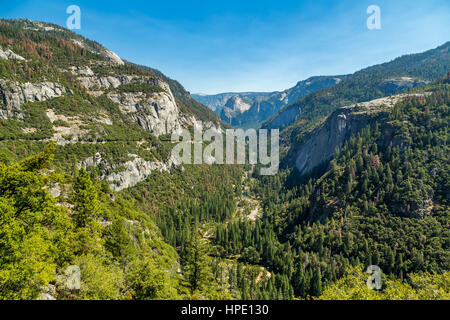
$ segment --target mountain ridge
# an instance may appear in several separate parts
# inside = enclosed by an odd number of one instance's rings
[[[223,121],[234,126],[246,128],[251,127],[259,128],[260,124],[284,106],[314,91],[333,86],[341,81],[344,76],[314,76],[297,82],[295,86],[282,91],[264,92],[230,92],[211,95],[199,95],[193,94],[194,99],[206,105],[218,114]],[[244,109],[239,104],[247,105]]]
[[[428,81],[437,79],[445,75],[450,68],[450,57],[449,53],[450,41],[437,47],[420,53],[405,55],[384,63],[368,67],[347,76],[342,82],[331,88],[325,89],[309,95],[293,103],[282,108],[263,124],[262,128],[276,128],[283,129],[297,122],[305,121],[313,122],[340,106],[353,103],[366,101],[401,92],[419,86],[424,86]]]

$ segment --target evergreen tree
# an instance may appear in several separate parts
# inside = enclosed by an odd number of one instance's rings
[[[311,295],[316,296],[320,296],[322,293],[322,279],[321,272],[319,268],[315,268],[313,272],[313,276],[311,282]]]
[[[209,265],[210,261],[208,254],[209,249],[205,241],[198,230],[193,232],[192,236],[186,247],[186,253],[184,259],[184,273],[187,279],[191,293],[195,293],[197,291],[202,291],[211,286],[212,272]]]

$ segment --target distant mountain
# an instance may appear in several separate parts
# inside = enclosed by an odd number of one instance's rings
[[[222,93],[211,95],[198,93],[196,94],[192,94],[192,97],[215,112],[219,114],[225,106],[227,102],[231,97],[236,96],[244,97],[248,98],[252,100],[256,100],[259,98],[263,98],[268,97],[277,92],[228,92],[226,93]]]
[[[293,87],[284,91],[266,92],[262,92],[222,93],[214,95],[194,94],[191,96],[201,103],[207,106],[217,113],[223,121],[234,126],[246,128],[249,127],[259,127],[263,121],[267,119],[275,113],[281,108],[309,94],[318,90],[331,87],[340,82],[346,76],[316,76],[299,82]]]
[[[367,101],[383,97],[392,94],[400,93],[416,87],[426,85],[429,81],[437,79],[445,75],[450,68],[450,57],[449,53],[450,41],[438,47],[422,53],[406,55],[389,62],[366,68],[347,76],[339,83],[332,87],[312,93],[282,108],[267,121],[263,124],[263,128],[286,128],[293,129],[293,133],[289,130],[285,132],[286,136],[293,137],[308,130],[313,127],[322,119],[338,108],[354,103]]]

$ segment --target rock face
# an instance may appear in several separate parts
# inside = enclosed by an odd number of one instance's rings
[[[295,144],[288,155],[288,161],[292,162],[302,175],[310,173],[316,167],[330,160],[333,156],[336,149],[341,147],[351,136],[356,134],[368,125],[372,125],[386,115],[386,109],[391,107],[396,103],[407,96],[406,94],[377,99],[363,103],[355,104],[338,109],[330,115],[324,123],[303,137],[302,141]]]
[[[119,75],[117,76],[98,77],[92,76],[82,76],[78,78],[81,84],[92,94],[97,96],[107,92],[107,96],[114,102],[118,103],[121,111],[127,114],[143,128],[157,136],[171,133],[181,128],[180,113],[174,97],[168,84],[160,79],[151,77],[146,78],[127,75]],[[155,87],[160,88],[159,92],[146,93],[142,92],[122,92],[119,90],[113,90],[127,84],[144,84]],[[83,70],[84,74],[89,73],[89,70]]]
[[[120,87],[118,86],[131,83],[138,79],[145,81],[144,79],[129,75],[103,76],[99,77],[95,76],[90,68],[82,68],[78,67],[80,68],[73,69],[75,73],[89,75],[87,76],[82,76],[78,78],[82,86],[83,86],[90,91],[95,90],[101,90]],[[154,85],[159,84],[156,82],[152,82],[148,81],[147,83]],[[134,82],[139,82],[138,80]]]
[[[11,60],[16,60],[23,61],[26,59],[21,56],[16,54],[11,50],[9,48],[5,50],[3,50],[0,46],[0,59]]]
[[[176,165],[171,157],[167,163],[156,161],[147,161],[134,154],[129,154],[130,160],[120,164],[109,165],[107,161],[103,159],[98,152],[95,156],[87,158],[87,159],[79,163],[79,166],[86,168],[95,166],[99,166],[103,168],[99,177],[101,179],[111,182],[110,186],[112,190],[119,191],[126,188],[134,186],[148,177],[155,170],[162,172],[163,171],[169,172],[170,169]]]
[[[21,118],[20,111],[20,107],[23,103],[42,101],[61,96],[66,92],[66,89],[62,86],[56,83],[51,82],[31,83],[28,82],[24,83],[13,82],[1,79],[0,80],[0,101],[7,107],[2,110],[0,108],[0,118],[6,119],[15,116]]]
[[[118,64],[119,65],[123,65],[125,64],[119,56],[115,53],[109,50],[105,50],[105,54],[108,59],[114,63]]]
[[[400,77],[398,78],[392,78],[383,80],[378,86],[378,89],[382,90],[385,95],[393,94],[410,89],[417,87],[426,85],[428,82],[408,77]]]
[[[72,66],[69,68],[72,73],[76,75],[87,76],[94,76],[94,72],[90,69],[92,68],[86,67]]]
[[[247,102],[241,97],[237,95],[230,98],[224,106],[233,111],[242,113],[250,109],[251,105],[251,100],[247,99],[246,98]]]
[[[76,143],[83,140],[83,138],[88,132],[88,130],[82,128],[85,123],[77,117],[67,117],[63,115],[57,114],[51,109],[46,110],[46,114],[53,126],[54,133],[50,141],[54,141],[59,145],[65,145],[69,143]],[[61,126],[53,124],[58,120],[67,123],[67,125]],[[93,118],[93,120],[100,122],[98,119]]]
[[[220,115],[221,119],[231,124],[234,118],[244,113],[249,110],[252,106],[252,100],[244,96],[244,97],[238,95],[234,95],[226,101],[225,105],[222,109]]]
[[[370,123],[375,121],[368,113],[352,114],[352,108],[343,108],[334,112],[325,123],[304,138],[305,142],[298,147],[295,152],[295,166],[302,175],[309,173],[316,167],[332,158],[336,149],[341,147],[346,140],[352,135],[357,133]]]
[[[147,97],[142,93],[124,93],[120,94],[112,93],[107,96],[113,101],[119,103],[121,110],[126,113],[143,128],[157,136],[170,133],[180,128],[179,113],[175,100],[171,94],[165,93],[154,93],[151,97]]]
[[[168,84],[160,79],[151,77],[139,77],[127,75],[96,77],[90,67],[71,67],[72,73],[77,74],[80,82],[92,95],[100,95],[104,93],[114,102],[118,103],[121,110],[146,130],[156,135],[168,134],[180,129],[183,125],[187,126],[196,121],[181,114]],[[0,79],[0,119],[7,119],[15,117],[19,119],[23,118],[20,108],[25,103],[43,101],[62,96],[67,92],[65,88],[57,83],[50,82],[30,83],[21,83]],[[158,88],[161,90],[153,93],[130,92],[115,90],[121,85],[134,83],[144,84]],[[62,136],[69,135],[74,135],[74,141],[85,132],[71,128],[57,127],[56,132],[56,141],[63,142]],[[110,120],[106,119],[106,124],[111,124]],[[49,118],[52,122],[51,113],[48,113]]]

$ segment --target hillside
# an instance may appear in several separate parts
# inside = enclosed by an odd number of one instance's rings
[[[59,26],[28,20],[0,20],[0,177],[3,187],[0,193],[1,211],[0,244],[0,299],[160,299],[229,297],[228,289],[216,290],[214,276],[208,266],[195,288],[190,283],[190,267],[197,263],[197,238],[199,217],[191,210],[195,203],[202,212],[214,202],[215,212],[229,212],[233,205],[233,179],[240,179],[239,168],[178,166],[170,157],[171,143],[167,141],[167,135],[181,127],[188,128],[202,120],[208,126],[222,126],[221,122],[214,113],[192,99],[180,84],[155,70],[129,63],[96,42],[86,39]],[[67,289],[66,284],[70,265],[81,268],[81,289],[75,292]],[[183,234],[178,234],[182,249],[170,240],[172,230],[159,229],[177,222],[180,215],[184,216]],[[221,197],[207,197],[211,188],[221,192]]]
[[[378,265],[388,279],[405,279],[410,272],[449,272],[449,188],[448,135],[450,87],[447,80],[407,95],[392,97],[390,105],[383,100],[377,100],[340,109],[333,113],[324,124],[305,136],[297,145],[292,160],[298,169],[288,169],[276,177],[265,177],[260,180],[255,192],[263,195],[265,223],[272,225],[284,249],[283,263],[272,258],[265,261],[290,278],[296,296],[319,295],[326,286],[338,296],[345,293],[329,285],[350,272],[350,266]],[[309,164],[315,158],[315,167]],[[331,149],[335,146],[337,151],[333,154]],[[265,247],[255,247],[265,252]],[[342,279],[339,286],[345,285]],[[347,283],[350,287],[358,285]]]
[[[177,81],[170,78],[166,76],[158,70],[145,66],[138,66],[138,67],[162,79],[169,84],[171,90],[181,111],[185,113],[191,114],[197,118],[204,121],[209,121],[219,125],[220,121],[219,116],[193,97],[190,93],[186,91],[184,87]],[[226,123],[220,124],[223,126],[228,127]]]
[[[57,153],[70,158],[66,165],[75,161],[75,157],[84,164],[96,164],[91,160],[95,154],[97,165],[101,162],[107,171],[103,177],[115,185],[117,190],[144,180],[154,169],[167,170],[172,166],[167,143],[155,137],[168,135],[181,127],[188,128],[199,121],[204,121],[206,127],[222,125],[219,119],[209,110],[192,99],[179,83],[150,68],[146,68],[122,61],[119,57],[95,42],[88,40],[60,27],[27,20],[1,21],[0,45],[2,52],[14,52],[0,60],[0,116],[3,120],[3,126],[0,132],[0,140],[20,139],[21,144],[26,143],[35,150],[51,140],[58,144]]]
[[[343,81],[333,87],[315,92],[283,108],[263,124],[263,128],[277,128],[284,129],[283,137],[288,141],[302,135],[317,124],[322,119],[338,108],[354,103],[367,101],[406,91],[419,86],[423,86],[430,81],[435,80],[445,75],[450,68],[450,56],[449,51],[450,41],[440,46],[422,53],[406,55],[385,63],[364,69],[347,76]]]

